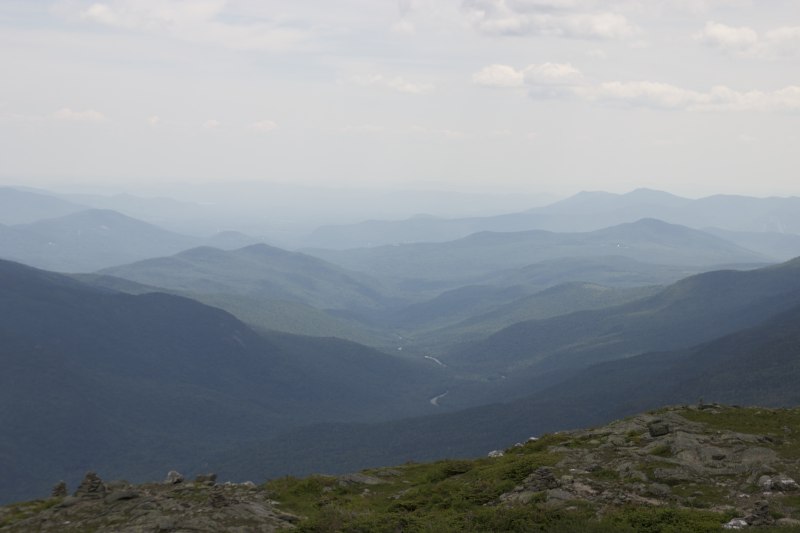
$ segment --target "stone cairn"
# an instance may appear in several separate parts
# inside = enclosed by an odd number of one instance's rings
[[[56,484],[53,488],[51,492],[51,497],[56,498],[62,498],[67,496],[68,492],[66,483],[62,480]]]
[[[100,478],[95,472],[87,472],[75,493],[75,497],[90,499],[98,499],[103,498],[106,494],[106,486]]]

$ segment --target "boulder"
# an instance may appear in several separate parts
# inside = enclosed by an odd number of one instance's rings
[[[782,492],[791,492],[796,491],[800,489],[800,487],[796,481],[790,477],[781,474],[772,478],[772,489]]]
[[[775,476],[763,475],[758,478],[757,484],[759,488],[765,491],[794,492],[800,489],[800,487],[796,481],[790,477],[783,474],[780,474]]]
[[[733,518],[728,522],[722,525],[723,529],[736,530],[747,528],[749,525],[745,519],[741,518]]]
[[[167,476],[164,482],[166,484],[178,484],[184,482],[184,476],[178,472],[174,470],[168,472]]]
[[[651,437],[658,437],[666,435],[670,433],[670,426],[664,422],[660,419],[656,419],[651,422],[647,425],[648,430]]]

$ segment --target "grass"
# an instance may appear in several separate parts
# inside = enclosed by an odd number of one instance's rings
[[[390,470],[380,469],[365,472],[386,481],[378,485],[341,485],[336,478],[318,476],[302,479],[288,477],[272,481],[266,485],[272,497],[280,501],[283,508],[306,517],[299,525],[299,531],[310,532],[480,532],[491,531],[564,533],[578,531],[604,533],[619,532],[672,533],[720,531],[726,515],[697,509],[624,507],[611,509],[598,518],[598,507],[586,501],[571,501],[566,508],[547,506],[545,492],[537,493],[525,504],[499,502],[499,496],[512,490],[537,468],[556,465],[562,456],[548,450],[554,446],[568,449],[589,444],[587,439],[575,439],[563,434],[554,434],[506,451],[504,457],[404,465]],[[589,474],[594,479],[611,483],[620,481],[616,471],[601,469]]]
[[[61,502],[63,498],[52,498],[44,500],[37,500],[13,504],[7,506],[3,508],[3,513],[0,517],[0,528],[12,525],[18,521],[26,519],[54,506]]]
[[[772,448],[784,459],[793,460],[800,460],[800,409],[778,409],[723,407],[712,410],[687,410],[681,414],[687,419],[705,424],[711,429],[726,430],[757,435],[764,437],[762,445]]]

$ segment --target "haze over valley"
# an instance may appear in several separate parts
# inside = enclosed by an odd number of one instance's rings
[[[304,246],[321,234],[313,229],[288,250],[241,231],[234,218],[216,234],[184,234],[156,225],[159,209],[183,204],[182,200],[126,196],[147,218],[76,201],[53,191],[7,187],[0,190],[3,213],[3,356],[10,371],[4,374],[3,446],[14,459],[4,467],[9,480],[3,499],[31,498],[44,492],[55,477],[76,480],[88,469],[109,470],[131,480],[147,480],[165,468],[214,470],[231,478],[344,471],[406,460],[481,455],[490,442],[598,422],[665,403],[688,402],[700,396],[768,405],[791,405],[796,393],[789,377],[794,367],[776,351],[776,367],[762,366],[764,372],[779,373],[787,388],[764,391],[746,366],[757,353],[763,359],[770,328],[785,336],[800,293],[797,260],[785,261],[796,234],[772,230],[793,227],[795,212],[783,206],[800,201],[727,196],[694,200],[642,189],[624,194],[586,193],[501,218],[515,221],[513,227],[499,227],[497,215],[468,218],[473,233],[448,240],[410,241],[345,248],[334,238],[329,248]],[[663,392],[623,393],[667,369],[677,377]],[[706,358],[727,371],[713,379],[700,380],[684,361]],[[575,205],[594,216],[560,231],[539,228],[574,214]],[[684,219],[637,218],[661,204],[666,211],[680,204]],[[788,245],[778,254],[746,247],[748,242],[768,241],[777,235]],[[737,351],[729,354],[717,348],[739,335]],[[432,225],[464,218],[416,217]],[[311,434],[328,435],[323,448]],[[764,239],[736,239],[743,234]]]

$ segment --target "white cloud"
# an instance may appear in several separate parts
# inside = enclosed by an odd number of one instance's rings
[[[223,0],[114,0],[107,2],[93,4],[81,13],[83,19],[107,26],[167,35],[180,40],[198,43],[209,43],[239,50],[277,50],[294,47],[306,40],[307,32],[292,27],[281,25],[274,21],[262,21],[247,23],[234,23],[225,19],[227,2]]]
[[[615,81],[596,83],[589,83],[577,68],[568,63],[547,63],[531,65],[519,70],[507,65],[491,65],[473,74],[473,83],[484,86],[504,88],[515,88],[525,85],[529,90],[529,95],[534,98],[575,98],[586,101],[611,103],[631,107],[645,107],[669,110],[702,111],[800,111],[800,86],[790,86],[774,91],[738,91],[722,85],[716,86],[705,92],[685,88],[667,83],[651,81]]]
[[[380,74],[372,74],[368,75],[361,75],[352,77],[351,80],[355,84],[363,86],[374,86],[398,92],[412,94],[420,94],[429,92],[433,90],[434,86],[429,84],[416,83],[410,82],[398,76],[392,77],[387,77]]]
[[[90,122],[97,123],[107,121],[106,117],[101,113],[95,110],[85,110],[77,111],[70,108],[62,108],[54,113],[53,116],[56,120],[83,122]]]
[[[597,100],[624,103],[628,105],[675,109],[685,108],[698,103],[702,98],[702,94],[687,90],[668,84],[648,81],[626,82],[603,82],[597,86],[583,87],[576,91],[577,95],[587,100]]]
[[[754,49],[758,43],[758,35],[756,31],[748,27],[733,27],[711,21],[706,23],[704,30],[696,37],[701,41],[708,45],[726,50],[732,50],[740,52],[745,52]]]
[[[593,11],[593,2],[561,0],[464,0],[462,4],[463,11],[474,28],[482,33],[497,35],[553,35],[567,38],[616,40],[634,38],[641,31],[623,15],[612,11]]]
[[[745,26],[741,27],[734,27],[715,22],[709,20],[701,32],[695,36],[698,41],[728,53],[769,58],[800,54],[800,26],[775,28],[766,32],[761,36],[753,29]]]
[[[489,87],[510,88],[527,86],[533,90],[545,88],[549,90],[578,85],[582,80],[582,75],[578,69],[567,63],[554,63],[549,62],[537,65],[530,65],[520,70],[515,69],[510,66],[497,64],[488,66],[472,75],[472,80],[475,84]]]
[[[524,71],[519,71],[508,65],[495,64],[485,67],[472,75],[472,82],[477,85],[488,87],[498,87],[502,88],[521,87],[524,85]]]
[[[782,27],[767,31],[764,35],[763,43],[767,54],[774,56],[793,55],[800,53],[800,26]]]
[[[255,132],[262,133],[266,133],[271,132],[278,128],[278,124],[273,121],[269,120],[262,120],[253,123],[250,125],[250,129]]]
[[[524,69],[525,81],[530,85],[574,85],[580,82],[582,78],[580,71],[568,63],[552,63],[548,62],[540,65],[530,65]]]
[[[203,129],[211,130],[219,128],[221,124],[218,120],[212,119],[210,119],[205,122],[202,124]]]
[[[613,102],[631,106],[692,111],[800,111],[800,86],[789,86],[776,91],[738,91],[725,86],[716,86],[705,92],[696,91],[669,84],[649,81],[623,82],[614,81],[592,86],[581,87],[574,89],[575,95],[585,100]]]
[[[161,118],[157,115],[153,115],[147,118],[147,120],[148,124],[154,127],[159,126],[161,122]]]

